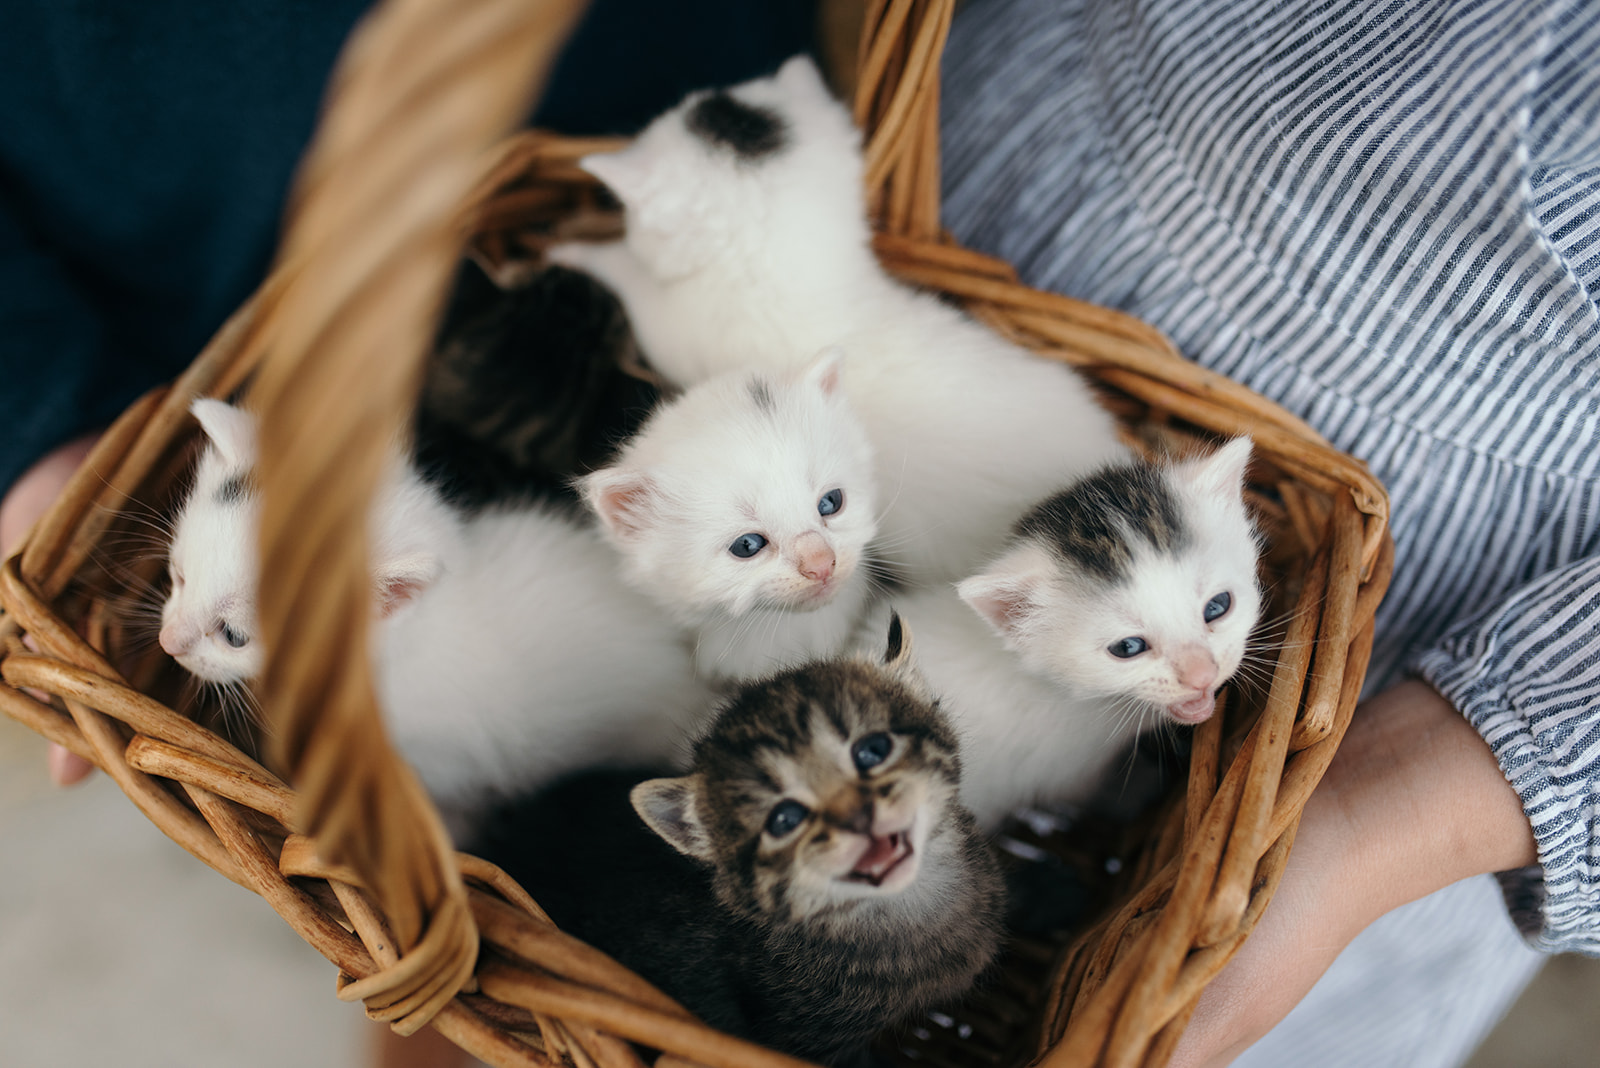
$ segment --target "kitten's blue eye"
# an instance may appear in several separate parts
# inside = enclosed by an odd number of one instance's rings
[[[880,764],[886,759],[892,750],[893,742],[889,734],[880,732],[869,735],[854,744],[851,751],[852,759],[857,769],[864,772],[871,768]]]
[[[224,622],[221,627],[221,634],[229,646],[236,649],[244,647],[249,641],[248,636],[232,628]]]
[[[741,535],[730,545],[729,550],[732,555],[741,558],[751,558],[767,544],[767,538],[754,532]]]
[[[843,506],[843,490],[837,488],[830,491],[821,498],[818,504],[819,515],[828,516],[839,512]]]
[[[1224,616],[1229,610],[1231,606],[1231,595],[1227,592],[1222,592],[1215,596],[1207,602],[1203,610],[1203,615],[1205,622],[1209,623]]]
[[[786,836],[802,823],[809,814],[809,808],[797,801],[788,798],[778,803],[771,811],[765,825],[766,832],[778,838]]]
[[[1113,656],[1124,659],[1132,658],[1144,652],[1149,648],[1148,643],[1141,637],[1127,637],[1111,644],[1107,649]]]

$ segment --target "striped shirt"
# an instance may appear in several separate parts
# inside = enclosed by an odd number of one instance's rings
[[[1457,704],[1489,741],[1534,825],[1541,865],[1501,880],[1517,926],[1541,950],[1600,952],[1600,447],[1600,0],[1398,0],[1364,3],[1347,0],[989,0],[964,6],[947,49],[943,94],[946,222],[963,242],[1010,260],[1030,284],[1125,309],[1163,328],[1187,355],[1283,404],[1372,468],[1391,490],[1397,573],[1380,614],[1369,690],[1417,670]],[[1503,919],[1482,918],[1495,899],[1478,879],[1396,912],[1359,938],[1282,1028],[1311,1028],[1337,1004],[1375,1027],[1324,1025],[1315,1038],[1335,1043],[1319,1064],[1456,1064],[1532,968]],[[1299,1042],[1269,1058],[1277,1032],[1240,1063],[1309,1063]],[[1363,946],[1383,954],[1382,976],[1360,970]],[[1403,984],[1432,991],[1432,1006],[1396,993]]]

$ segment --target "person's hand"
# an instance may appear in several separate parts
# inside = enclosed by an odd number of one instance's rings
[[[1228,1064],[1287,1015],[1356,935],[1384,913],[1465,877],[1530,865],[1538,859],[1530,823],[1486,743],[1453,706],[1424,683],[1408,680],[1361,705],[1327,775],[1308,802],[1280,887],[1240,952],[1207,988],[1170,1064],[1172,1068],[1218,1068]]]
[[[22,541],[35,522],[56,498],[71,475],[84,460],[99,434],[90,434],[61,445],[36,462],[13,484],[0,502],[0,559],[8,558],[19,548]],[[94,768],[82,758],[53,743],[49,747],[49,770],[52,778],[58,785],[69,785],[83,780]]]

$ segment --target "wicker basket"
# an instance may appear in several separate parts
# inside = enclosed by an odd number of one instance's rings
[[[603,954],[556,930],[531,899],[489,864],[453,853],[431,804],[382,736],[367,670],[364,513],[389,438],[414,400],[424,346],[464,240],[494,256],[512,243],[535,244],[565,217],[593,217],[599,199],[574,161],[597,145],[527,133],[504,142],[582,6],[575,0],[389,0],[347,47],[324,122],[303,168],[278,267],[181,379],[140,399],[121,417],[0,577],[0,709],[99,766],[169,836],[220,873],[260,895],[340,970],[340,995],[407,1034],[428,1023],[492,1065],[639,1066],[655,1050],[663,1063],[774,1067],[798,1062],[711,1030]],[[1245,389],[1182,360],[1158,332],[1119,313],[1022,287],[1008,265],[954,246],[938,226],[937,70],[954,0],[870,0],[861,50],[856,116],[868,132],[867,182],[881,260],[900,277],[956,298],[996,330],[1094,377],[1135,438],[1155,448],[1223,434],[1253,434],[1252,495],[1272,544],[1266,558],[1275,605],[1290,620],[1271,684],[1254,700],[1239,697],[1195,732],[1187,794],[1174,798],[1130,867],[1120,903],[1074,944],[1055,954],[1028,948],[945,1029],[908,1040],[922,1060],[950,1064],[1014,1063],[1040,1054],[1049,1065],[1164,1064],[1203,986],[1237,950],[1277,886],[1304,802],[1324,771],[1355,707],[1390,562],[1386,495],[1361,463],[1337,452],[1301,421]],[[261,688],[276,774],[153,696],[171,693],[172,664],[122,628],[115,604],[127,591],[97,565],[97,549],[152,509],[169,508],[194,442],[186,405],[194,394],[226,395],[247,381],[262,422],[262,637],[272,654]]]

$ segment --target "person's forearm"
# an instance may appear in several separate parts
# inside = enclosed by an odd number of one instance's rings
[[[1423,682],[1412,680],[1375,697],[1360,710],[1318,793],[1321,806],[1332,810],[1318,818],[1343,820],[1348,841],[1347,889],[1361,892],[1368,903],[1362,927],[1391,909],[1466,877],[1534,864],[1538,857],[1531,827],[1518,796],[1503,775],[1488,744],[1448,701]]]
[[[1177,1068],[1221,1068],[1261,1037],[1297,1004],[1350,940],[1387,911],[1469,876],[1524,866],[1537,860],[1533,835],[1519,798],[1502,775],[1492,751],[1457,709],[1426,684],[1409,680],[1363,704],[1321,785],[1308,801],[1280,889],[1240,953],[1208,988],[1171,1064]]]

